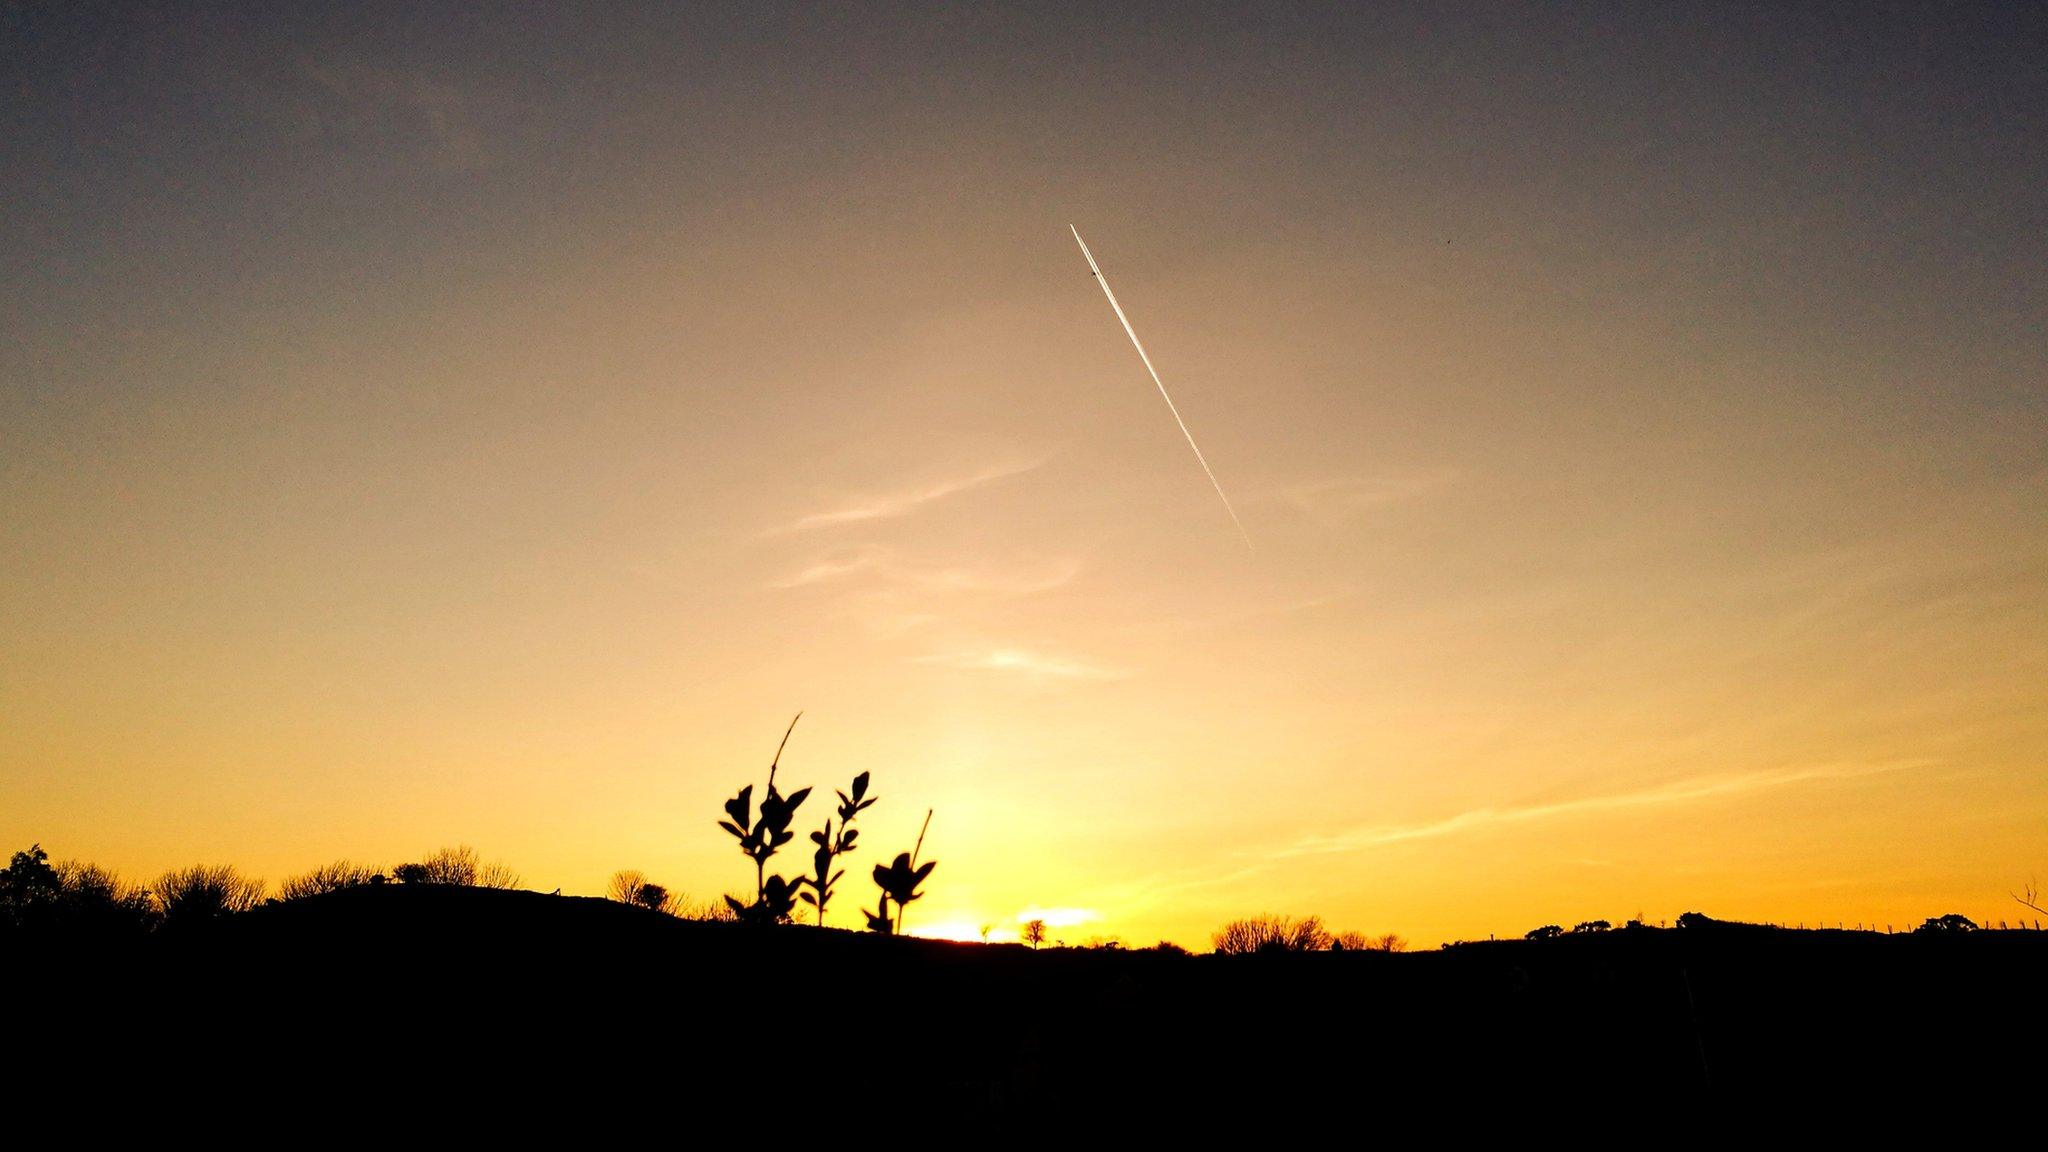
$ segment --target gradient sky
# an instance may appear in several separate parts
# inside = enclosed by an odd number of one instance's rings
[[[100,861],[138,879],[193,861],[231,861],[273,880],[342,855],[389,865],[464,840],[546,889],[592,894],[627,866],[700,898],[751,884],[751,870],[712,821],[801,707],[784,779],[830,787],[871,769],[880,796],[834,920],[851,925],[873,861],[908,846],[927,807],[938,870],[911,926],[973,930],[1051,908],[1060,936],[1203,942],[1229,916],[1282,911],[1424,943],[1635,914],[1908,924],[1933,914],[2016,915],[2007,894],[2048,864],[2048,20],[2040,7],[1820,6],[1125,7],[1116,12],[466,5],[0,6],[0,843]],[[1256,544],[1247,554],[1070,240],[1087,237]]]

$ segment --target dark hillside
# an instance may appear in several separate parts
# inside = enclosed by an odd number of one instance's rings
[[[844,1108],[881,1099],[914,1100],[918,1114],[1012,1115],[1022,1110],[1197,1115],[1301,1109],[1482,1107],[1503,1117],[1521,1109],[1680,1105],[1707,1109],[1780,1100],[1865,1106],[1991,1099],[2032,1086],[2042,1068],[2024,1003],[2048,967],[2048,933],[1978,932],[1939,936],[1784,931],[1724,925],[1463,945],[1425,954],[1323,953],[1238,958],[947,944],[805,928],[762,929],[684,921],[600,900],[460,888],[379,885],[269,907],[200,929],[84,949],[14,942],[9,981],[38,991],[22,1005],[15,1045],[49,1069],[113,1062],[151,1068],[159,1084],[195,1069],[251,1085],[377,1083],[376,1102],[485,1092],[610,1093],[632,1083],[708,1101],[815,1091]]]

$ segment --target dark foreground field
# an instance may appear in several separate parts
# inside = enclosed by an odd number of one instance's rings
[[[1415,954],[1328,953],[1240,958],[956,945],[798,928],[765,931],[682,921],[604,901],[489,890],[384,886],[272,906],[205,929],[109,946],[18,945],[6,955],[13,1087],[31,1094],[43,1080],[108,1085],[94,1119],[218,1098],[223,1114],[308,1107],[343,1124],[403,1101],[408,1117],[478,1111],[500,1126],[563,1101],[605,1102],[608,1117],[690,1113],[713,1125],[762,1122],[766,1143],[797,1139],[768,1118],[902,1134],[961,1119],[1112,1118],[1179,1129],[1214,1118],[1425,1123],[1451,1131],[1475,1121],[1550,1123],[1623,1109],[1715,1110],[1784,1100],[1811,1116],[1878,1117],[1959,1108],[1999,1111],[2039,1090],[2039,992],[2048,967],[2048,934],[1978,932],[1939,937],[1707,927],[1479,944]]]

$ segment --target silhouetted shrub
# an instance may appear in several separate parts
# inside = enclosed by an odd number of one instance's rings
[[[1963,915],[1952,913],[1927,919],[1915,930],[1916,934],[1949,934],[1975,931],[1979,926]]]
[[[1582,934],[1609,931],[1612,927],[1611,923],[1603,919],[1577,923],[1571,930],[1571,934]]]
[[[421,862],[402,864],[392,870],[395,879],[408,884],[431,884],[498,889],[513,889],[519,886],[520,876],[501,862],[482,863],[475,849],[467,845],[459,845],[453,848],[443,848]]]
[[[1329,949],[1334,940],[1323,926],[1319,917],[1311,916],[1297,920],[1286,916],[1264,914],[1230,922],[1212,936],[1212,946],[1215,953],[1227,955],[1319,951]]]
[[[383,882],[384,877],[381,869],[342,859],[287,879],[280,885],[279,900],[301,899],[356,887]]]
[[[702,922],[737,922],[738,917],[730,905],[739,901],[737,897],[729,895],[720,899],[702,903],[680,902],[675,914],[683,919]]]
[[[250,910],[263,902],[265,887],[263,880],[241,876],[232,865],[212,866],[199,865],[184,869],[165,872],[149,888],[167,928],[216,920]]]
[[[1564,935],[1564,929],[1558,925],[1552,924],[1542,926],[1528,931],[1525,935],[1525,939],[1534,940],[1552,939]]]
[[[1717,923],[1713,918],[1701,913],[1689,911],[1681,914],[1674,923],[1679,929],[1698,929],[1710,927]]]
[[[1406,941],[1398,935],[1390,934],[1374,937],[1355,931],[1346,931],[1333,936],[1329,945],[1331,951],[1361,951],[1400,952],[1406,950]]]
[[[1185,956],[1191,955],[1187,949],[1171,941],[1161,940],[1149,950],[1155,953],[1164,955]]]
[[[157,912],[147,890],[123,881],[111,871],[93,864],[65,860],[55,866],[60,886],[59,918],[66,929],[100,934],[117,933],[139,933],[153,927]]]
[[[664,886],[650,881],[638,870],[623,870],[613,875],[609,883],[607,897],[612,900],[672,915],[680,915],[687,903],[681,895],[669,892]]]

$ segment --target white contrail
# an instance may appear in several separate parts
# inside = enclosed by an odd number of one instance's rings
[[[1249,550],[1253,550],[1253,545],[1234,509],[1167,391],[1128,319],[1125,315],[1107,281],[1076,227],[1070,224],[1070,228],[1102,289],[1173,415],[1203,470],[1207,475]]]

